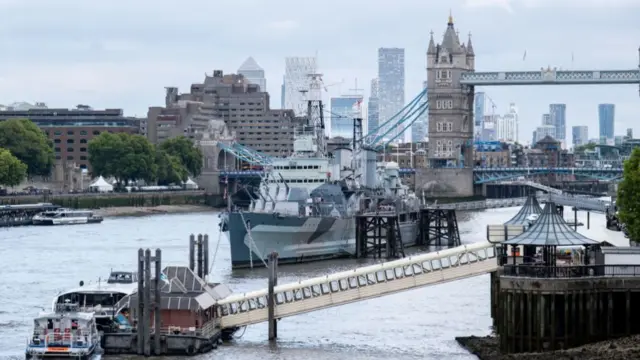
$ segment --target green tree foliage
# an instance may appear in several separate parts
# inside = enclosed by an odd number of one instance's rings
[[[623,178],[619,185],[618,190],[617,204],[619,211],[620,220],[626,225],[629,233],[629,238],[633,241],[640,242],[640,148],[635,148],[632,153],[629,159],[624,162]]]
[[[11,152],[5,149],[0,148],[0,185],[7,186],[17,186],[26,178],[28,167],[17,158],[11,154]]]
[[[197,177],[201,172],[203,164],[203,155],[200,149],[195,146],[191,140],[183,136],[179,136],[165,141],[160,145],[160,149],[170,155],[177,157],[187,170],[193,177]]]
[[[576,153],[582,153],[586,151],[592,151],[596,149],[597,144],[593,143],[586,143],[588,144],[578,146],[574,149]]]
[[[44,132],[28,119],[11,119],[0,122],[0,147],[8,150],[18,159],[27,166],[27,174],[29,177],[34,176],[49,176],[54,160],[53,145]]]
[[[113,177],[121,184],[125,184],[129,181],[138,180],[144,180],[148,182],[154,181],[157,175],[156,152],[154,146],[143,136],[124,133],[113,134],[103,132],[98,136],[91,140],[88,145],[89,155],[89,162],[91,163],[93,175],[98,176]]]
[[[163,186],[173,184],[181,184],[188,179],[188,172],[185,166],[181,162],[180,158],[176,156],[168,154],[165,150],[158,149],[156,153],[156,163],[158,167],[157,175],[158,185]]]

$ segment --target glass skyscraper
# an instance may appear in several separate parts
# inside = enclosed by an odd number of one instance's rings
[[[566,145],[566,104],[550,104],[549,107],[550,123],[556,128],[555,133],[555,139]]]
[[[599,125],[599,129],[600,143],[613,145],[614,139],[614,132],[615,110],[615,104],[598,104]]]
[[[572,143],[574,147],[584,145],[588,143],[588,127],[586,126],[573,126],[572,129]]]
[[[400,111],[405,106],[405,50],[402,48],[378,48],[378,54],[379,104],[379,122],[384,123]],[[388,125],[385,130],[393,129],[386,137],[390,139],[396,137],[399,129],[392,124]],[[400,136],[398,140],[402,141],[404,138]]]
[[[474,138],[477,142],[482,139],[482,134],[484,126],[485,106],[485,92],[479,92],[475,94],[474,105]]]
[[[371,132],[379,126],[379,101],[378,94],[379,96],[378,85],[378,78],[372,79],[371,84],[370,95],[367,107],[367,127],[365,132],[364,130],[364,134]]]
[[[361,112],[362,96],[356,95],[351,95],[349,96],[335,97],[331,99],[331,137],[339,136],[345,138],[353,139],[353,119],[356,117],[362,117]]]

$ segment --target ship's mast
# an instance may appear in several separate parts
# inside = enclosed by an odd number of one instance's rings
[[[327,156],[327,151],[325,135],[325,127],[323,111],[323,106],[321,98],[322,80],[322,74],[316,73],[312,73],[307,75],[310,79],[309,84],[308,100],[307,117],[308,125],[313,126],[315,131],[316,142],[318,147],[317,155],[323,157]]]

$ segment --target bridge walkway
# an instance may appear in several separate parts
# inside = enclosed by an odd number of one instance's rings
[[[275,317],[279,319],[354,302],[409,290],[489,273],[498,270],[497,245],[486,242],[481,242],[436,252],[428,253],[315,278],[298,282],[280,285],[274,288],[275,300]],[[268,320],[268,309],[267,304],[268,288],[242,294],[233,294],[217,302],[220,324],[223,329],[260,323]]]

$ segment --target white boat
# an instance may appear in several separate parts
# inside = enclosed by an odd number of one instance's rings
[[[69,303],[59,304],[53,312],[44,312],[34,319],[34,329],[32,335],[27,342],[26,353],[26,359],[57,358],[89,359],[95,354],[99,353],[100,345],[100,335],[98,331],[94,313],[81,311],[79,305]]]
[[[60,208],[52,211],[46,211],[36,215],[32,219],[32,225],[66,225],[77,224],[100,223],[103,221],[103,217],[94,215],[92,211],[88,210],[77,210]]]
[[[134,272],[112,271],[106,281],[100,279],[95,283],[84,284],[82,280],[79,287],[60,293],[54,297],[52,304],[53,311],[59,306],[68,302],[80,304],[80,310],[86,312],[94,312],[99,329],[106,329],[115,324],[114,320],[117,315],[117,309],[113,306],[125,296],[136,293],[138,284],[138,274]]]

